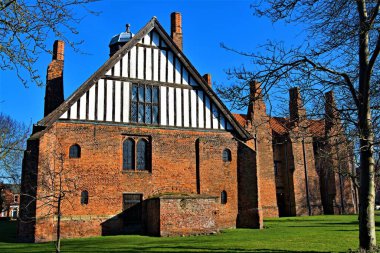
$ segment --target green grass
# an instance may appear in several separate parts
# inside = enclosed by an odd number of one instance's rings
[[[246,229],[234,229],[226,230],[217,235],[162,238],[132,235],[100,237],[81,239],[62,240],[62,252],[347,252],[350,248],[355,249],[358,245],[358,225],[357,216],[349,215],[343,216],[323,216],[301,217],[266,219],[264,230]],[[0,222],[0,252],[54,252],[54,247],[52,243],[34,244],[16,243],[16,227],[14,222]],[[380,227],[380,216],[376,216],[377,224]],[[380,238],[380,232],[376,236]]]

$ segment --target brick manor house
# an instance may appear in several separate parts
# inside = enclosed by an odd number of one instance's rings
[[[339,166],[340,170],[352,171],[352,163],[347,155],[338,160],[335,152],[323,152],[335,149],[348,155],[347,146],[335,147],[332,142],[344,139],[334,106],[333,92],[326,93],[326,119],[307,120],[298,87],[290,90],[290,118],[268,117],[258,82],[251,82],[250,104],[246,114],[232,114],[213,91],[209,74],[201,75],[182,52],[182,23],[180,13],[172,13],[170,37],[154,16],[137,34],[132,34],[129,29],[113,37],[110,43],[110,58],[69,97],[64,100],[63,87],[64,43],[60,40],[54,43],[53,58],[47,70],[44,116],[33,128],[33,132],[28,140],[23,162],[20,211],[18,233],[20,240],[38,242],[54,240],[58,213],[56,207],[60,206],[61,236],[67,238],[129,233],[142,233],[159,236],[202,234],[212,233],[224,228],[262,228],[264,217],[343,213],[354,213],[356,209],[356,197],[350,178],[334,169]]]

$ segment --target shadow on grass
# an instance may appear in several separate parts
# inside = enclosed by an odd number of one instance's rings
[[[269,249],[270,248],[264,249],[254,249],[232,248],[215,247],[179,246],[164,246],[158,244],[154,246],[140,246],[122,247],[106,248],[102,249],[102,252],[163,252],[172,252],[176,253],[187,252],[244,252],[248,253],[253,252],[270,252],[275,253],[298,252],[312,253],[319,252],[329,252],[327,251],[319,251],[291,250]],[[83,244],[74,245],[70,243],[65,249],[66,252],[76,252],[79,248],[81,252],[95,252],[99,251],[100,252],[98,247],[94,246],[87,246],[83,247]],[[70,251],[71,248],[76,250]]]
[[[0,242],[9,243],[17,243],[16,228],[17,230],[17,222],[15,221],[0,221]]]

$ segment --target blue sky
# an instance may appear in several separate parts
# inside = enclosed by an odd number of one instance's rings
[[[220,47],[220,42],[238,50],[251,52],[261,50],[259,46],[269,40],[286,41],[290,46],[292,42],[299,40],[297,27],[281,25],[272,25],[269,19],[255,17],[249,5],[256,1],[232,1],[212,0],[206,1],[196,0],[190,1],[158,0],[142,1],[103,0],[103,1],[91,4],[88,8],[102,12],[97,16],[86,14],[81,8],[75,11],[80,15],[85,15],[84,19],[76,26],[79,32],[76,36],[69,36],[76,41],[85,40],[79,48],[83,53],[78,53],[66,45],[65,50],[64,85],[65,99],[74,91],[109,58],[108,44],[112,36],[125,30],[125,23],[131,23],[131,32],[135,33],[155,15],[169,34],[170,32],[170,13],[174,11],[182,12],[184,53],[201,74],[211,73],[213,82],[226,84],[230,83],[225,72],[228,68],[244,65],[251,69],[249,58],[232,53]],[[35,123],[43,117],[43,110],[45,87],[36,87],[33,83],[26,89],[17,78],[15,73],[3,70],[0,74],[0,112],[7,114],[17,120],[30,124]],[[36,66],[43,80],[46,75],[46,69],[51,59],[51,54],[42,54]],[[51,36],[46,43],[51,46],[55,38]]]

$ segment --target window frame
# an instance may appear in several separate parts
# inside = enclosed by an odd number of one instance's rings
[[[69,159],[77,159],[81,158],[81,148],[79,144],[76,143],[72,145],[69,148]],[[77,156],[72,156],[72,148],[77,148]]]
[[[89,201],[89,194],[87,190],[82,190],[81,193],[80,202],[82,206],[87,205],[88,205]]]
[[[152,141],[150,136],[129,136],[129,135],[124,138],[123,138],[121,146],[121,163],[122,171],[123,173],[134,172],[151,172],[152,170],[152,152],[151,154],[152,146]],[[129,140],[133,142],[132,156],[133,158],[132,164],[133,162],[132,168],[128,168],[130,169],[124,167],[124,143]],[[139,169],[138,166],[138,154],[139,150],[138,147],[138,143],[142,141],[145,142],[145,168],[143,169]]]
[[[160,86],[147,83],[131,83],[130,88],[130,94],[129,117],[129,122],[133,124],[144,125],[156,125],[156,126],[160,125]],[[153,115],[154,107],[157,107],[157,122],[153,124]],[[139,109],[141,105],[143,109],[143,119],[140,123],[139,118]],[[147,108],[150,108],[151,112],[150,113],[150,122],[147,122],[146,118],[147,112]],[[144,97],[143,101],[140,101],[140,91],[143,86],[144,93]],[[151,98],[149,103],[146,96],[148,88],[150,88],[150,92]],[[133,91],[135,86],[137,88],[136,95],[136,100],[133,100]],[[157,101],[155,101],[154,96],[154,92],[155,88],[157,91]],[[135,104],[136,106],[136,115],[133,114],[132,109]]]
[[[122,210],[124,211],[134,206],[143,202],[143,194],[141,193],[132,193],[126,192],[128,193],[123,193],[122,196]],[[125,196],[133,196],[131,195],[138,196],[140,197],[139,201],[133,200],[130,201],[130,203],[135,203],[131,205],[126,208],[125,201]]]
[[[221,190],[220,197],[220,203],[224,205],[226,205],[228,201],[228,195],[226,191],[224,189],[222,192]]]
[[[225,148],[224,150],[223,148],[222,155],[222,159],[224,163],[230,163],[232,160],[232,153],[230,149],[229,148]],[[227,153],[227,159],[225,159],[225,153]]]

